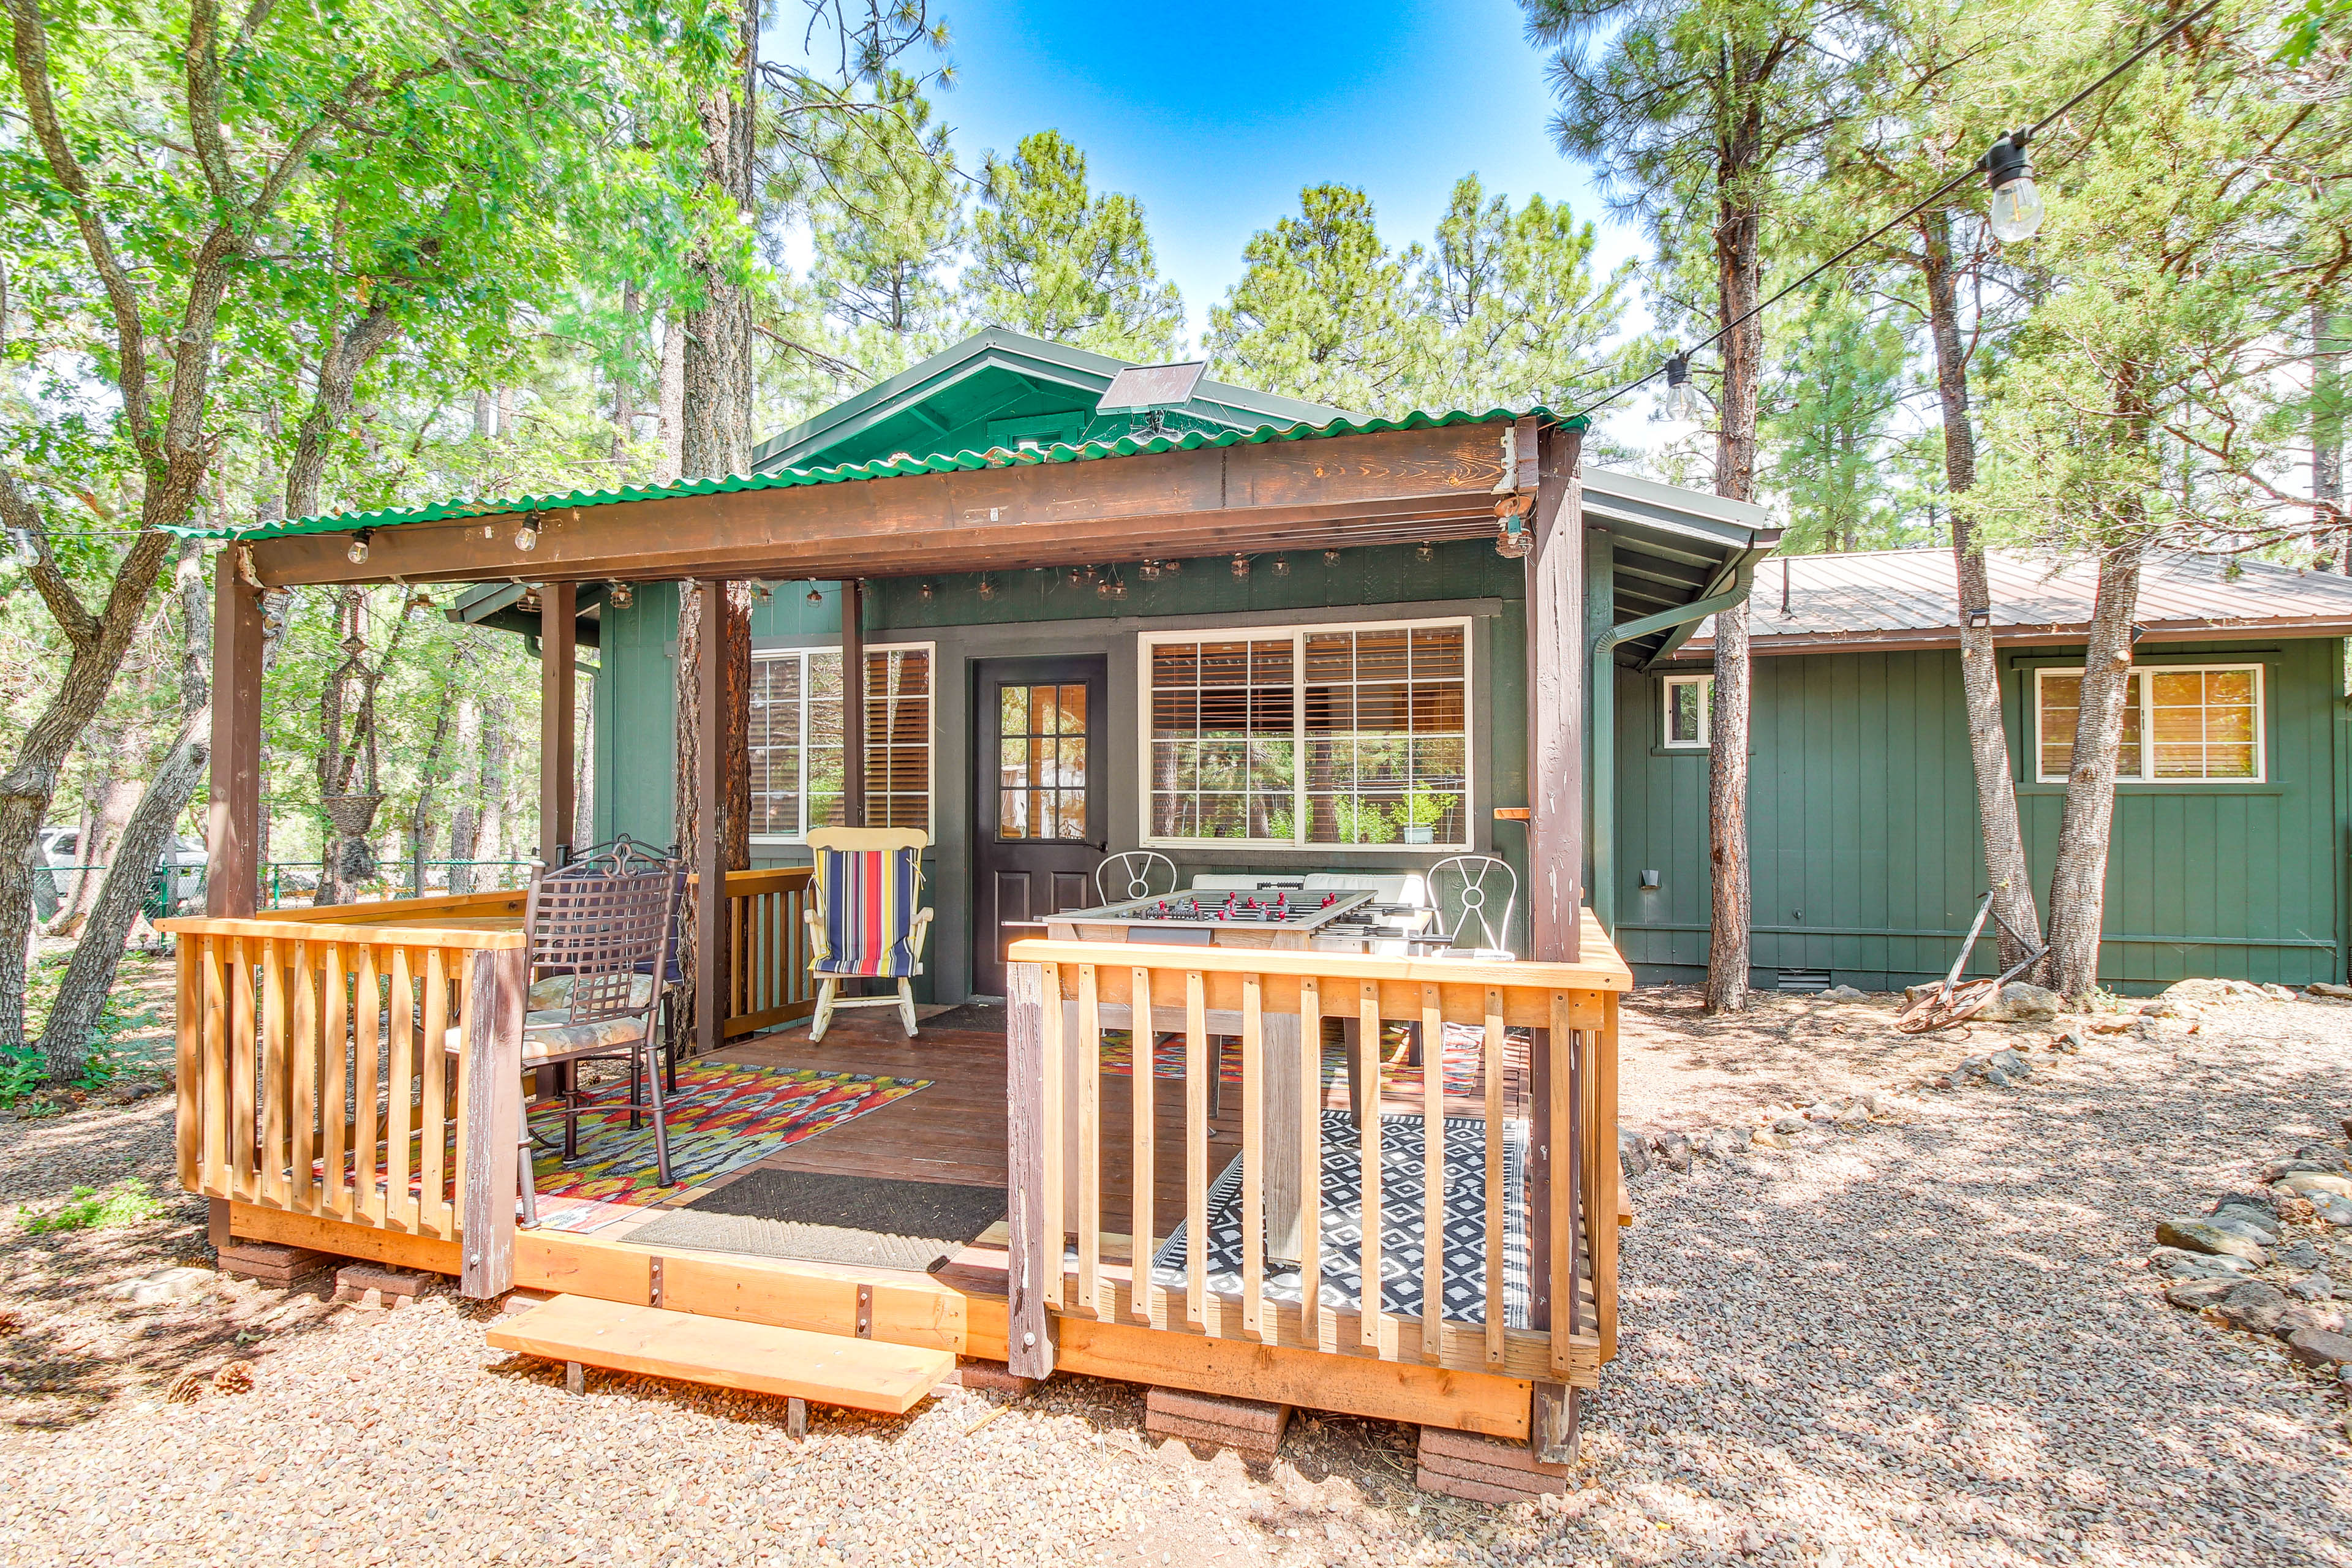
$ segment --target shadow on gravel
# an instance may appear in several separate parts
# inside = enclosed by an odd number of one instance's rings
[[[2342,1564],[2352,1560],[2341,1525],[2352,1496],[2339,1394],[2287,1364],[2275,1342],[2210,1329],[2167,1305],[2143,1261],[2159,1216],[2195,1211],[2298,1144],[2328,1133],[2352,1091],[2339,1050],[2294,1039],[2249,1060],[2221,1037],[2183,1041],[2095,1047],[2084,1058],[2042,1059],[2025,1088],[1935,1095],[1918,1123],[1806,1139],[1801,1152],[1761,1161],[1758,1178],[1651,1176],[1639,1183],[1624,1264],[1624,1336],[1594,1414],[1612,1453],[1602,1483],[1622,1488],[1644,1476],[1664,1514],[1682,1507],[1691,1530],[1763,1528],[1765,1540],[1867,1542],[1939,1563],[1963,1547],[1994,1560]]]

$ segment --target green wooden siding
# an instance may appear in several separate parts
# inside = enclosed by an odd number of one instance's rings
[[[1782,969],[1828,971],[1838,980],[1871,989],[1927,978],[1948,966],[1984,885],[1957,653],[1858,651],[1757,659],[1751,818],[1756,981],[1769,986]],[[2259,660],[2265,666],[2266,783],[2263,784],[2121,785],[2109,861],[2101,974],[2109,984],[2142,992],[2195,974],[2297,984],[2345,977],[2341,644],[2329,638],[2167,647],[2142,654],[2142,664]],[[1659,676],[1622,669],[1617,673],[1618,892],[1622,946],[1648,978],[1690,978],[1706,960],[1706,753],[1661,750]],[[2020,803],[2038,901],[2045,900],[2063,787],[2021,782]],[[2033,668],[2080,663],[2080,649],[2035,649],[2003,659],[2012,754],[2027,768],[2026,708]],[[1661,872],[1658,891],[1639,889],[1643,868]]]
[[[1482,541],[1435,545],[1425,561],[1412,546],[1352,548],[1328,563],[1320,552],[1255,557],[1246,576],[1235,576],[1229,557],[1191,561],[1154,583],[1122,566],[1123,598],[1112,598],[1059,571],[992,574],[992,596],[982,600],[977,574],[923,579],[881,579],[866,584],[866,634],[871,641],[936,641],[940,654],[935,670],[935,839],[926,894],[939,910],[927,983],[950,1000],[964,995],[969,898],[969,707],[972,661],[1062,652],[1108,654],[1111,671],[1111,847],[1132,847],[1139,830],[1134,757],[1136,632],[1196,619],[1202,626],[1362,619],[1470,612],[1473,671],[1474,842],[1490,847],[1525,879],[1525,825],[1492,821],[1490,806],[1526,804],[1524,571]],[[627,609],[605,608],[602,677],[596,684],[595,831],[600,838],[623,831],[659,845],[671,840],[677,588],[641,584]],[[782,582],[753,608],[754,647],[837,642],[841,616],[835,584],[819,584],[822,603],[809,605],[807,582]],[[1328,869],[1313,854],[1209,847],[1168,851],[1183,872]],[[1446,853],[1395,847],[1394,852],[1332,856],[1331,866],[1391,870],[1425,867]],[[756,863],[800,862],[805,852],[782,845],[753,847]],[[1524,942],[1525,897],[1514,922]]]

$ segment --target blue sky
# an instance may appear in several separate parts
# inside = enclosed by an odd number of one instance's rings
[[[1238,276],[1246,238],[1295,208],[1301,187],[1328,180],[1366,189],[1391,245],[1427,238],[1456,178],[1470,171],[1518,202],[1537,191],[1601,224],[1603,267],[1639,251],[1639,235],[1609,222],[1586,173],[1553,148],[1542,58],[1525,39],[1519,8],[1507,0],[1404,0],[1393,5],[1198,3],[1185,5],[1081,5],[1060,0],[1002,0],[991,5],[943,1],[960,83],[935,100],[969,166],[1035,130],[1058,128],[1088,155],[1091,183],[1142,200],[1161,268],[1181,286],[1196,346],[1212,305]]]

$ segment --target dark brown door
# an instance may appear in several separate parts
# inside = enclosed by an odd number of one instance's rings
[[[975,855],[974,992],[1003,996],[1006,943],[1027,932],[1005,930],[1006,923],[1038,920],[1055,911],[1096,904],[1092,875],[1108,842],[1107,658],[1098,657],[983,660],[976,664],[974,758]]]

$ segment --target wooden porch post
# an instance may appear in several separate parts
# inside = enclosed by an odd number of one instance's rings
[[[261,684],[264,634],[260,591],[242,580],[249,566],[248,546],[232,542],[215,558],[214,680],[207,842],[206,915],[213,918],[243,918],[256,911],[260,803]]]
[[[568,863],[575,840],[574,833],[577,584],[564,583],[543,584],[540,591],[541,623],[541,726],[540,797],[540,858],[552,868]]]
[[[1578,466],[1581,432],[1567,426],[1550,426],[1538,433],[1539,472],[1533,518],[1533,548],[1526,559],[1530,715],[1528,771],[1531,816],[1528,833],[1532,960],[1575,963],[1580,956],[1580,914],[1583,891],[1583,766],[1582,725],[1585,658],[1581,497]]]
[[[1008,1368],[1014,1375],[1044,1378],[1055,1370],[1055,1325],[1047,1306],[1057,1298],[1064,1256],[1063,1194],[1052,1153],[1059,1148],[1062,1133],[1054,1124],[1058,1096],[1049,1091],[1048,1076],[1059,1074],[1059,1064],[1046,1059],[1043,1007],[1061,1005],[1058,981],[1050,1005],[1045,998],[1042,968],[1034,963],[1011,963],[1006,965],[1008,1097]]]
[[[866,689],[862,624],[862,581],[848,578],[841,583],[843,629],[843,825],[858,828],[866,826]]]
[[[727,1003],[721,994],[722,956],[726,943],[725,846],[722,826],[725,795],[725,582],[707,579],[695,585],[700,595],[701,633],[696,647],[699,703],[696,787],[699,798],[701,827],[695,839],[696,910],[694,957],[695,1009],[700,1051],[714,1052],[721,1046]]]
[[[464,1058],[459,1065],[459,1228],[463,1242],[460,1294],[475,1300],[494,1298],[512,1288],[520,1158],[529,1158],[528,1133],[523,1122],[520,1049],[529,971],[526,952],[518,948],[477,951],[471,955]]]

